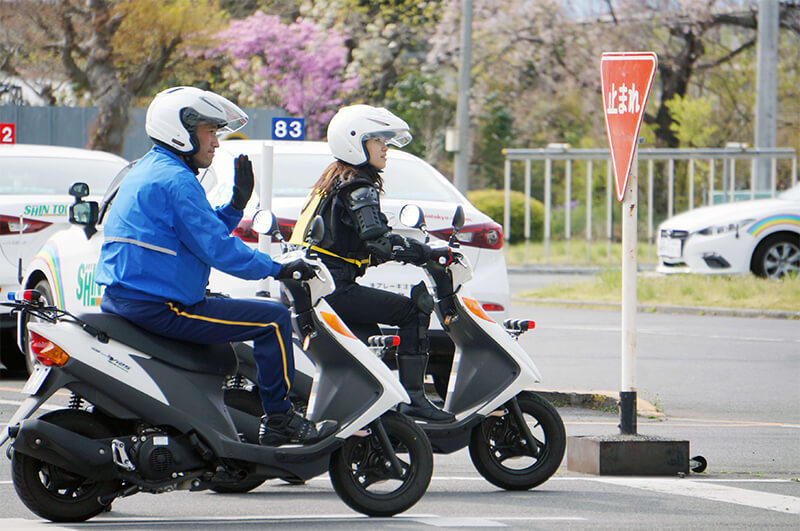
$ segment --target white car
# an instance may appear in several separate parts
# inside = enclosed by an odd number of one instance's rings
[[[88,183],[93,193],[102,195],[117,173],[129,163],[124,158],[105,152],[75,148],[41,145],[12,144],[0,146],[0,298],[5,299],[8,293],[19,289],[21,274],[50,236],[70,226],[67,217],[68,207],[74,200],[67,193],[71,185],[77,181]],[[5,341],[15,325],[7,307],[0,307],[0,321],[4,342],[0,360],[1,368],[8,350],[13,350],[13,341]]]
[[[668,273],[739,274],[751,272],[760,277],[779,278],[788,274],[800,275],[800,184],[772,199],[752,200],[700,208],[677,215],[663,222],[658,229],[658,249],[659,263],[657,272]]]
[[[419,158],[398,150],[389,150],[387,167],[383,173],[386,193],[382,200],[382,207],[395,231],[421,240],[425,237],[418,231],[401,227],[397,221],[399,210],[404,204],[415,203],[424,209],[429,230],[434,238],[447,239],[456,205],[463,205],[465,212],[465,224],[458,236],[463,250],[474,266],[474,278],[464,287],[494,319],[501,320],[507,315],[510,298],[501,227],[477,209],[437,170]],[[94,283],[94,271],[103,237],[102,220],[112,194],[119,184],[114,182],[100,205],[100,222],[94,235],[88,239],[81,226],[75,226],[60,232],[50,239],[27,268],[24,281],[25,288],[37,288],[51,301],[72,312],[98,311],[103,288]],[[273,148],[273,178],[270,210],[278,217],[284,237],[288,239],[306,195],[325,167],[334,160],[325,142],[267,141]],[[246,209],[244,218],[234,233],[254,246],[258,238],[250,229],[251,218],[259,206],[260,176],[264,141],[248,140],[228,140],[221,143],[211,167],[199,176],[212,205],[223,204],[230,200],[233,184],[234,157],[244,153],[252,159],[256,181],[256,189]],[[405,294],[425,276],[419,267],[394,263],[387,263],[370,269],[360,281],[364,284]],[[208,289],[237,297],[252,297],[257,290],[257,283],[240,279],[212,269]],[[273,242],[270,252],[273,256],[280,253],[280,246]],[[271,294],[278,295],[277,285],[273,282],[268,288]]]

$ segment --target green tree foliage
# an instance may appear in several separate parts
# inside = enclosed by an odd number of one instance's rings
[[[53,103],[65,99],[98,106],[98,114],[86,146],[117,153],[122,153],[124,133],[129,121],[129,108],[137,97],[149,97],[158,89],[167,72],[188,68],[192,60],[181,53],[206,41],[223,19],[215,0],[61,0],[50,2],[20,0],[3,6],[3,28],[7,27],[6,37],[14,52],[5,63],[5,70],[24,78],[37,77],[50,87],[67,82],[70,89],[59,96],[54,89],[51,93]]]
[[[713,114],[712,101],[710,97],[690,98],[676,95],[673,99],[667,102],[667,106],[673,118],[670,128],[674,133],[682,146],[691,147],[703,147],[717,144],[716,134],[720,128],[712,122]]]
[[[504,222],[505,193],[501,190],[474,190],[467,193],[468,200],[481,211],[502,226]],[[510,235],[504,235],[505,240],[511,243],[523,241],[525,233],[525,197],[523,193],[516,191],[510,191]],[[529,201],[530,207],[530,236],[532,240],[543,240],[544,210],[542,203],[532,197]]]
[[[404,149],[421,157],[445,171],[447,166],[444,154],[444,129],[442,125],[453,121],[455,107],[453,103],[447,100],[442,90],[442,80],[436,73],[411,70],[404,74],[386,94],[387,105],[393,112],[402,117],[409,123],[414,140]]]

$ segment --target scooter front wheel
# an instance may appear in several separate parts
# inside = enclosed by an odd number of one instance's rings
[[[369,516],[389,517],[409,509],[423,496],[431,480],[433,465],[432,451],[426,435],[413,421],[395,411],[389,411],[371,425],[368,436],[351,436],[331,457],[330,476],[334,489],[343,501],[353,509]],[[384,447],[387,440],[397,460],[393,464],[393,456],[387,454]],[[380,433],[381,425],[386,438]]]
[[[113,493],[120,488],[120,482],[115,480],[107,481],[94,481],[17,451],[13,453],[12,464],[14,487],[25,506],[37,515],[54,522],[79,522],[87,520],[108,509],[109,505],[101,503],[98,499]],[[66,409],[54,411],[40,417],[40,419],[83,436],[95,439],[104,439],[112,437],[115,433],[95,415],[83,410]]]
[[[563,458],[566,445],[566,434],[562,419],[555,408],[545,399],[535,393],[524,391],[515,398],[527,428],[520,426],[511,401],[504,405],[505,413],[501,416],[489,416],[473,429],[469,446],[470,456],[478,472],[491,483],[506,490],[526,490],[536,487],[551,477],[557,470]]]

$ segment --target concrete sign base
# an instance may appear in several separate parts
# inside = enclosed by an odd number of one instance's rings
[[[667,439],[658,437],[637,435],[616,435],[612,436],[568,436],[567,455],[567,468],[571,471],[595,475],[662,476],[688,474],[690,462],[689,453],[689,441]]]

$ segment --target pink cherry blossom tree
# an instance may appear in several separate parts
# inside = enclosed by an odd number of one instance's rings
[[[221,43],[211,53],[230,57],[230,64],[222,70],[231,91],[238,94],[240,105],[282,107],[292,115],[306,118],[308,138],[320,138],[328,121],[342,102],[344,96],[358,87],[358,77],[345,74],[348,51],[344,44],[345,38],[335,30],[326,30],[311,21],[301,18],[290,24],[283,24],[278,16],[268,15],[259,11],[245,19],[233,21],[228,28],[215,36]]]

